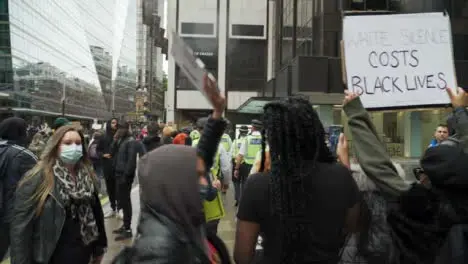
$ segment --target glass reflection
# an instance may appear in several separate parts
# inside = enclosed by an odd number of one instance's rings
[[[64,0],[60,1],[46,0],[25,1],[19,0],[8,0],[0,4],[0,20],[7,22],[0,25],[0,89],[10,94],[8,102],[2,100],[2,107],[7,105],[18,111],[22,111],[56,115],[61,113],[61,99],[66,98],[65,114],[70,116],[105,119],[110,117],[113,108],[118,116],[134,110],[133,97],[136,85],[136,2],[127,0],[80,0]],[[112,103],[112,88],[115,88],[115,108]]]

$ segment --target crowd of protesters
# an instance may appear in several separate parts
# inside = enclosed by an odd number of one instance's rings
[[[345,90],[343,110],[347,116],[356,164],[350,161],[351,154],[345,135],[340,134],[335,154],[327,145],[325,131],[317,113],[307,99],[295,96],[267,103],[262,117],[239,129],[239,136],[232,140],[228,133],[230,124],[222,117],[226,102],[214,82],[205,77],[204,92],[214,108],[209,118],[200,118],[194,128],[183,128],[177,131],[169,125],[150,123],[133,135],[130,124],[115,119],[109,120],[104,131],[95,131],[88,141],[80,129],[64,118],[56,119],[52,131],[36,131],[29,145],[26,121],[19,118],[7,118],[0,123],[0,202],[0,258],[10,249],[11,264],[45,263],[100,263],[108,245],[104,218],[121,216],[123,224],[114,231],[117,242],[134,238],[133,245],[123,249],[113,262],[118,264],[139,263],[231,263],[231,257],[224,243],[217,235],[219,221],[225,216],[222,198],[233,182],[237,211],[237,223],[233,259],[238,264],[261,263],[320,263],[457,264],[468,263],[468,141],[468,96],[463,89],[446,89],[454,111],[447,125],[436,128],[435,139],[423,155],[413,181],[409,182],[404,170],[391,159],[358,95]],[[132,208],[130,193],[136,177],[139,181],[141,209],[137,234],[132,233]],[[104,216],[99,197],[99,176],[103,176],[111,211]]]

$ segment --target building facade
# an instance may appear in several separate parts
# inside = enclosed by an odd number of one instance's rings
[[[164,116],[164,100],[165,93],[163,85],[164,74],[163,69],[163,62],[165,59],[161,49],[154,44],[158,36],[158,32],[160,27],[160,23],[154,24],[156,16],[160,22],[165,20],[165,14],[164,10],[165,0],[137,0],[138,7],[137,30],[137,43],[138,47],[137,54],[137,66],[138,70],[137,89],[137,106],[136,113],[140,120],[156,119]],[[149,15],[151,18],[144,18]]]
[[[203,61],[207,68],[217,79],[220,89],[225,95],[227,99],[227,116],[234,123],[243,123],[250,118],[237,113],[238,107],[252,97],[258,96],[263,90],[267,75],[267,43],[268,1],[226,0],[176,0],[168,1],[167,16],[167,31],[170,38],[170,32],[177,32]],[[171,56],[169,56],[168,69],[168,86],[166,107],[167,113],[167,121],[174,121],[178,124],[190,123],[200,116],[205,116],[211,108],[207,101],[200,92],[189,83],[187,79],[179,69]],[[171,44],[171,39],[169,38],[169,49]]]
[[[268,82],[263,93],[267,97],[282,97],[297,93],[308,95],[311,101],[317,108],[323,123],[328,124],[343,124],[346,132],[346,120],[341,111],[341,105],[343,89],[340,49],[342,18],[349,11],[366,13],[402,13],[435,12],[447,11],[451,19],[454,58],[458,84],[462,87],[468,87],[468,78],[466,74],[468,67],[468,2],[464,0],[348,0],[278,0],[270,2],[270,10],[274,10],[274,15],[270,14],[269,32],[272,37],[269,41]],[[390,154],[395,157],[411,158],[420,156],[427,147],[437,126],[446,122],[446,117],[452,109],[444,108],[429,108],[431,109],[407,110],[377,111],[371,113],[375,125]]]
[[[0,42],[0,62],[1,112],[5,115],[15,114],[26,117],[35,116],[58,116],[63,114],[73,119],[109,119],[112,115],[123,116],[135,109],[134,98],[137,76],[136,32],[137,10],[135,1],[125,0],[118,1],[108,0],[85,0],[81,1],[73,0],[54,1],[50,0],[35,1],[5,0],[0,2],[0,25],[1,29]]]

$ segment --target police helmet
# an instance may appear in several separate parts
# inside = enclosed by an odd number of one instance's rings
[[[249,126],[243,125],[239,128],[239,132],[242,133],[248,133],[249,130],[248,127]]]
[[[251,121],[251,125],[255,128],[258,129],[262,129],[263,127],[263,123],[259,120],[255,119]]]

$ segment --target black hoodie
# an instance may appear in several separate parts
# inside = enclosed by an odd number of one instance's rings
[[[156,136],[149,135],[143,139],[142,142],[145,147],[147,153],[161,146],[162,144],[161,139],[160,137],[156,135]]]
[[[108,154],[112,153],[112,149],[111,149],[113,141],[114,134],[117,132],[111,128],[111,122],[114,120],[118,121],[117,120],[116,118],[113,118],[106,123],[106,129],[105,133],[100,139],[97,149],[99,153]]]

